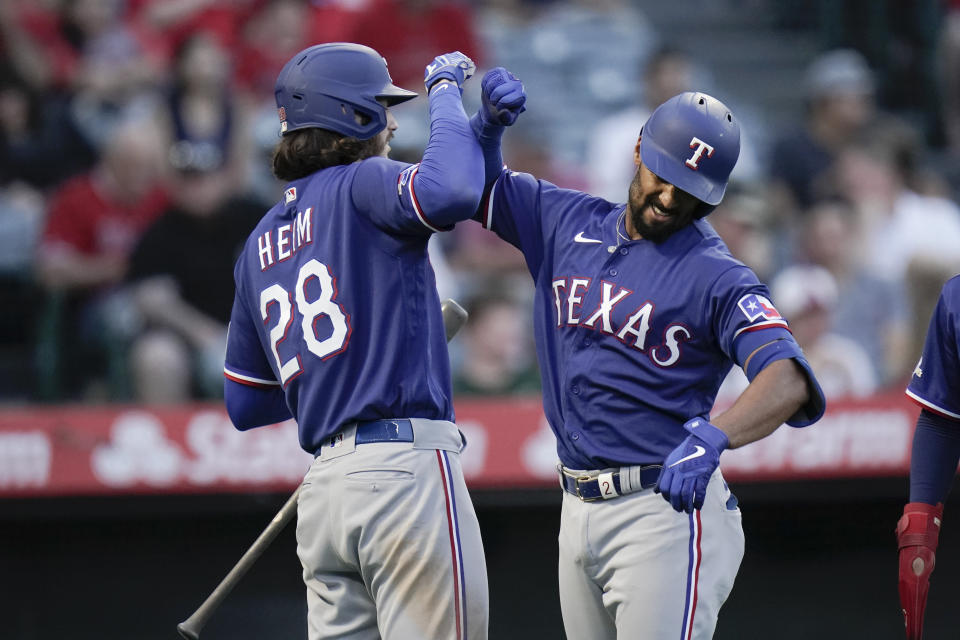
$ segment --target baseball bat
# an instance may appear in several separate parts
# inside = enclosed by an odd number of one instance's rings
[[[181,637],[187,640],[198,640],[200,633],[212,615],[250,568],[283,529],[295,518],[300,487],[298,487],[258,537],[196,611],[176,626]],[[451,340],[467,321],[468,314],[464,308],[452,299],[446,299],[441,306],[447,343]]]

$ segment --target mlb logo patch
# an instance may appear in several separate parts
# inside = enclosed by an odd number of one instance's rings
[[[760,319],[773,320],[783,319],[771,302],[763,296],[755,294],[750,294],[742,297],[738,304],[741,310],[750,322]]]
[[[292,187],[285,190],[284,195],[285,200],[285,204],[288,204],[293,201],[296,200],[297,196],[296,187]]]
[[[341,446],[343,443],[344,438],[343,433],[337,433],[331,437],[329,441],[329,447],[334,448]]]

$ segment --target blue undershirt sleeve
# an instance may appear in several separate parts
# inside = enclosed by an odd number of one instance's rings
[[[917,421],[913,442],[910,477],[910,501],[927,503],[933,505],[944,501],[957,470],[960,459],[960,423],[922,409]]]
[[[471,127],[482,151],[484,167],[484,181],[485,192],[499,176],[503,167],[503,163],[501,147],[501,140],[505,129],[503,125],[492,124],[484,121],[479,110],[470,120]]]
[[[224,387],[224,400],[229,417],[238,430],[245,430],[266,425],[275,424],[290,419],[292,415],[287,405],[285,395],[281,387],[264,388],[249,386],[225,378]]]
[[[437,226],[445,227],[472,217],[477,210],[483,190],[483,155],[469,123],[456,87],[449,85],[435,85],[430,95],[430,107],[431,121],[429,140],[417,172],[412,178],[416,198],[426,217]]]

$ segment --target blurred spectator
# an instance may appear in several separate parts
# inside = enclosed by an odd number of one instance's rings
[[[36,257],[37,279],[51,297],[47,313],[51,328],[41,337],[43,358],[53,359],[58,351],[49,345],[61,346],[59,368],[72,376],[73,387],[97,376],[97,362],[105,360],[103,347],[112,348],[110,333],[104,331],[105,322],[117,321],[118,310],[107,306],[105,295],[124,277],[129,254],[145,227],[157,217],[166,205],[167,197],[160,183],[159,139],[154,130],[141,121],[130,121],[116,130],[104,152],[104,157],[91,173],[69,180],[53,194],[49,205],[47,219]],[[47,376],[58,376],[56,362],[40,362]]]
[[[183,45],[184,41],[197,34],[204,34],[213,37],[226,49],[232,50],[239,44],[244,24],[260,0],[127,0],[130,13],[162,42],[166,56],[170,56]]]
[[[773,142],[770,155],[770,173],[778,200],[776,206],[788,212],[799,212],[805,210],[817,199],[832,193],[830,180],[835,158],[842,147],[853,140],[876,116],[874,78],[863,56],[853,49],[839,49],[827,52],[816,58],[808,68],[805,81],[807,108],[806,120],[801,125]]]
[[[724,241],[733,256],[748,266],[757,274],[761,281],[766,282],[776,269],[774,252],[769,231],[771,217],[768,204],[761,195],[733,185],[727,192],[722,203],[710,214],[708,220]]]
[[[804,215],[807,220],[799,246],[803,259],[828,270],[837,284],[837,300],[832,311],[831,331],[857,342],[869,355],[882,386],[898,381],[911,355],[907,352],[909,328],[907,294],[902,282],[893,282],[879,277],[858,260],[861,235],[854,209],[845,200],[831,199],[816,204]]]
[[[876,373],[867,354],[856,342],[830,331],[832,312],[838,300],[838,291],[834,279],[826,269],[813,265],[789,267],[775,277],[770,286],[773,301],[779,311],[788,321],[792,332],[810,364],[827,398],[867,396],[877,389]]]
[[[52,1],[6,0],[0,4],[0,30],[4,51],[16,67],[33,85],[35,89],[68,88],[86,80],[82,76],[104,69],[89,69],[92,61],[110,67],[112,77],[102,77],[98,80],[126,84],[131,80],[130,74],[138,76],[145,71],[152,76],[145,66],[161,64],[163,51],[149,33],[127,16],[125,3],[118,0],[74,0]]]
[[[354,18],[338,22],[350,31],[342,38],[372,47],[389,61],[389,71],[395,85],[419,92],[422,88],[424,68],[438,54],[459,50],[468,55],[480,68],[484,60],[484,46],[476,34],[473,4],[459,0],[345,0],[340,3],[355,9]],[[418,99],[399,105],[393,112],[401,126],[392,146],[396,149],[403,147],[411,150],[418,162],[429,136],[428,100]],[[484,72],[480,69],[476,79],[465,87],[465,104],[469,105],[473,96],[479,96],[479,79]]]
[[[493,396],[497,395],[536,394],[540,389],[539,374],[529,337],[529,309],[506,293],[506,283],[495,280],[486,285],[483,290],[471,298],[466,305],[470,317],[458,339],[463,350],[453,376],[453,389],[455,394]]]
[[[643,80],[639,85],[638,100],[630,106],[603,119],[593,128],[588,142],[585,165],[588,173],[588,192],[614,202],[626,201],[627,189],[636,170],[633,160],[633,153],[640,130],[654,109],[670,98],[698,85],[694,62],[684,53],[667,45],[655,51],[646,62],[643,73]]]
[[[307,46],[318,43],[310,31],[311,17],[307,3],[302,0],[270,0],[262,4],[245,25],[242,42],[232,56],[235,66],[235,78],[240,89],[255,103],[273,99],[273,91],[277,76],[283,66],[293,55]]]
[[[157,134],[142,121],[131,121],[115,131],[102,160],[92,172],[69,181],[52,195],[46,225],[37,259],[38,276],[41,283],[50,290],[88,290],[117,283],[122,279],[130,250],[143,230],[160,212],[166,204],[166,195],[159,184],[160,166]]]
[[[591,131],[587,141],[585,160],[589,192],[614,202],[626,202],[627,188],[636,170],[633,160],[633,152],[642,128],[654,109],[677,94],[691,90],[708,90],[716,96],[716,91],[711,89],[707,72],[688,55],[670,46],[665,46],[654,52],[646,62],[636,101],[629,106],[602,119]],[[751,131],[756,132],[760,127],[759,118],[749,118],[749,125],[741,124],[741,153],[731,179],[744,182],[755,178],[758,166]],[[742,115],[746,110],[728,104],[735,113],[741,114],[741,122],[747,121]]]
[[[40,44],[31,35],[38,26],[42,29],[57,22],[57,0],[1,0],[0,5],[0,58],[4,59],[18,75],[28,82],[31,90],[38,91],[48,88],[52,83],[52,71]]]
[[[960,156],[960,0],[947,0],[947,7],[942,24],[939,52],[940,56],[940,86],[942,98],[942,118],[949,148],[954,155]]]
[[[70,117],[89,144],[96,148],[102,147],[115,124],[133,115],[152,110],[152,98],[165,63],[162,48],[135,21],[127,19],[124,3],[117,0],[66,0],[58,12],[36,12],[22,25],[29,36],[40,60],[49,68],[52,86],[71,92]]]
[[[460,51],[466,54],[479,66],[484,63],[484,54],[474,30],[473,12],[470,3],[447,0],[369,0],[363,3],[363,11],[358,13],[348,40],[372,47],[389,61],[389,70],[395,85],[411,89],[422,84],[424,66],[437,55],[447,52]]]
[[[530,173],[538,178],[568,189],[583,189],[587,187],[586,178],[578,165],[571,165],[555,154],[551,153],[550,147],[541,140],[532,137],[523,131],[517,131],[516,134],[503,140],[502,151],[504,162],[513,170]]]
[[[845,147],[838,161],[837,177],[844,196],[852,202],[858,211],[863,264],[880,277],[896,283],[903,283],[908,263],[916,255],[954,257],[960,250],[960,208],[947,198],[919,194],[910,188],[910,181],[919,152],[916,139],[900,128],[885,128],[877,130]]]
[[[14,277],[18,279],[27,277],[31,271],[37,241],[42,228],[44,211],[44,200],[39,192],[22,183],[16,182],[0,186],[0,275]],[[5,305],[6,310],[12,310]]]
[[[231,198],[233,186],[222,164],[212,165],[202,158],[196,165],[182,164],[174,176],[172,207],[147,229],[132,254],[128,279],[133,299],[144,323],[143,329],[135,339],[130,354],[134,398],[149,403],[188,401],[192,397],[215,397],[222,393],[225,338],[234,293],[233,266],[244,243],[264,211],[258,202],[242,198]]]
[[[28,399],[33,391],[31,385],[34,381],[27,374],[31,346],[35,341],[35,328],[37,324],[37,310],[40,305],[39,295],[31,277],[33,255],[42,224],[44,209],[43,199],[37,191],[20,182],[0,185],[0,307],[3,311],[0,315],[0,400]]]
[[[234,186],[239,188],[242,183],[249,150],[249,140],[244,111],[233,97],[230,86],[231,76],[230,64],[226,51],[212,35],[200,32],[182,41],[174,59],[172,86],[163,108],[159,111],[160,129],[167,134],[168,161],[173,170],[188,167],[212,169],[225,166]]]
[[[96,151],[82,135],[69,113],[69,102],[60,95],[39,92],[33,89],[11,65],[0,62],[0,182],[21,181],[39,189],[52,187],[69,177],[90,169],[96,160]]]
[[[564,164],[582,166],[592,124],[603,116],[635,102],[635,89],[640,83],[640,72],[656,42],[656,36],[649,21],[636,4],[625,0],[562,0],[536,4],[538,10],[527,15],[526,7],[499,3],[483,13],[480,28],[491,63],[508,68],[522,79],[531,104],[554,105],[552,109],[542,110],[537,118],[521,119],[516,126],[546,146],[546,151]],[[631,133],[634,144],[639,128],[637,124]],[[632,151],[628,149],[627,158],[632,157]]]

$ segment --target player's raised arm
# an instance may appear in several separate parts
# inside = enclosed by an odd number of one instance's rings
[[[513,74],[502,67],[496,67],[485,74],[481,82],[481,104],[477,112],[470,120],[470,124],[483,152],[484,168],[484,181],[487,188],[499,175],[503,166],[501,147],[501,139],[506,126],[514,124],[519,116],[525,109],[526,95],[522,82]]]
[[[420,209],[424,218],[437,228],[444,228],[470,217],[475,211],[482,194],[482,158],[479,147],[474,138],[461,99],[463,83],[473,75],[476,67],[470,58],[458,51],[438,56],[426,66],[424,82],[430,102],[430,136],[422,159],[410,177],[415,198],[414,205]]]

